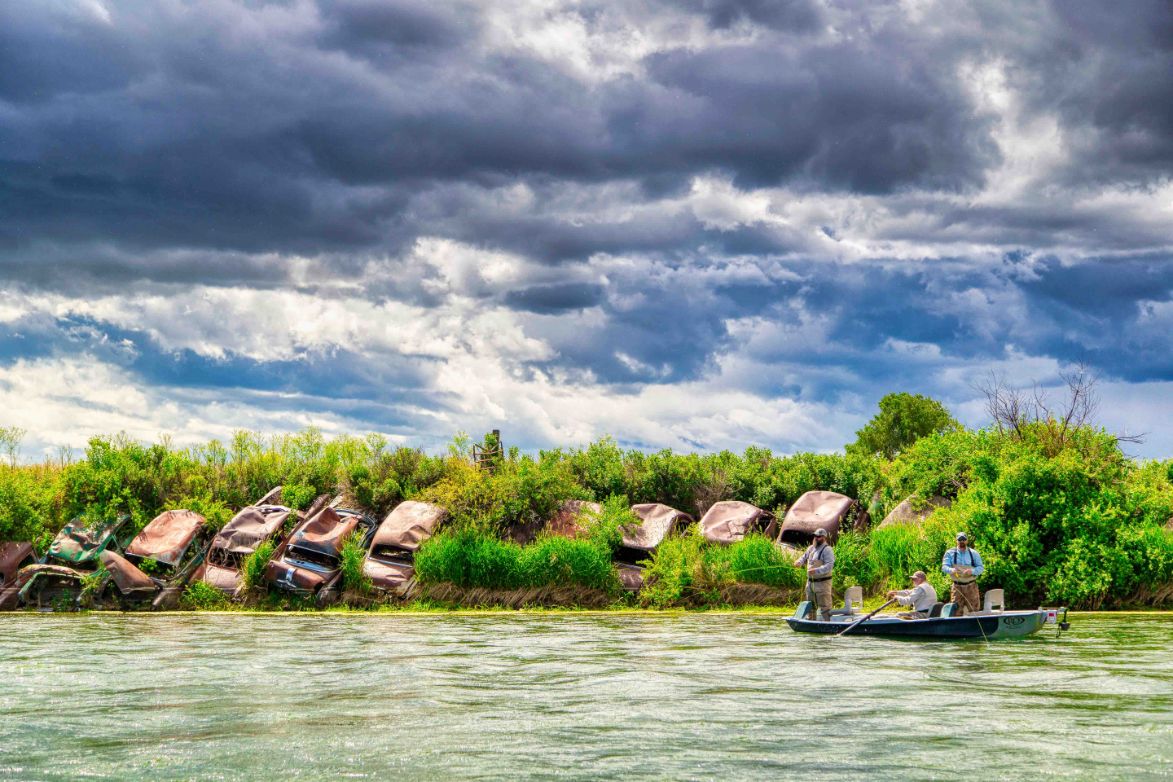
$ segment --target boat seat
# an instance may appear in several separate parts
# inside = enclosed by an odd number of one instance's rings
[[[831,611],[831,615],[836,615],[849,616],[862,613],[863,605],[863,586],[851,586],[846,589],[844,593],[844,606],[839,609],[835,609]]]
[[[943,602],[936,602],[931,608],[928,615],[928,618],[937,618],[941,616],[945,603]]]
[[[985,613],[999,612],[1004,611],[1004,589],[991,589],[985,592],[982,612]]]
[[[947,618],[955,616],[956,612],[958,608],[958,604],[954,602],[951,602],[943,605],[940,614],[941,618]]]

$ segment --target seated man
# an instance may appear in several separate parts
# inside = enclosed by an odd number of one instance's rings
[[[899,614],[902,618],[919,619],[928,617],[930,611],[938,600],[935,589],[927,580],[926,574],[922,571],[916,571],[912,576],[913,587],[905,590],[893,590],[886,593],[889,599],[896,599],[899,604],[912,607],[912,611]]]

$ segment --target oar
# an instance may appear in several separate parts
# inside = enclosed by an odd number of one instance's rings
[[[865,622],[884,609],[898,601],[894,598],[889,600],[873,611],[845,628],[837,633],[836,636],[840,636],[845,634],[856,627]]]

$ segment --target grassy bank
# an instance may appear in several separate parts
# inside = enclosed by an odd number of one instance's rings
[[[137,528],[166,508],[191,508],[218,525],[276,484],[285,486],[285,502],[304,508],[320,493],[344,493],[350,503],[380,516],[404,499],[425,499],[450,509],[450,525],[418,552],[420,582],[486,589],[558,587],[602,591],[626,608],[720,607],[731,585],[748,584],[786,591],[801,586],[801,574],[772,542],[754,536],[730,548],[707,544],[691,526],[667,540],[647,563],[646,586],[638,596],[621,595],[610,562],[627,506],[642,502],[662,502],[698,516],[716,500],[739,499],[781,514],[806,490],[827,489],[856,498],[871,520],[838,539],[834,590],[860,583],[872,596],[891,586],[905,586],[913,570],[926,570],[941,593],[947,588],[938,566],[957,529],[969,532],[987,564],[982,588],[1001,586],[1013,605],[1063,604],[1084,608],[1173,606],[1173,461],[1139,463],[1124,456],[1113,437],[1088,427],[1065,430],[1045,420],[1010,431],[951,429],[923,437],[891,459],[862,453],[775,455],[763,449],[707,454],[648,453],[622,449],[612,440],[527,455],[507,451],[487,470],[473,465],[469,439],[459,436],[443,456],[390,446],[378,436],[326,439],[317,431],[267,438],[241,431],[228,443],[212,442],[196,448],[176,448],[165,442],[146,445],[119,436],[92,439],[82,459],[0,467],[0,540],[32,540],[41,552],[65,522],[76,517],[111,519],[125,512]],[[537,529],[566,498],[602,501],[608,509],[581,540],[539,537],[524,547],[507,540],[518,529]],[[877,521],[906,497],[920,504],[939,497],[949,502],[919,523],[878,528]],[[216,608],[212,594],[196,591],[185,600],[191,608]]]

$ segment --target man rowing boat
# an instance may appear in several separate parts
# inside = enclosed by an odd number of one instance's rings
[[[927,575],[922,571],[917,570],[912,576],[913,587],[905,590],[892,590],[886,593],[889,599],[894,599],[901,605],[910,606],[913,610],[899,614],[903,618],[912,618],[919,619],[928,617],[931,610],[937,601],[937,594],[932,584],[927,581]]]

